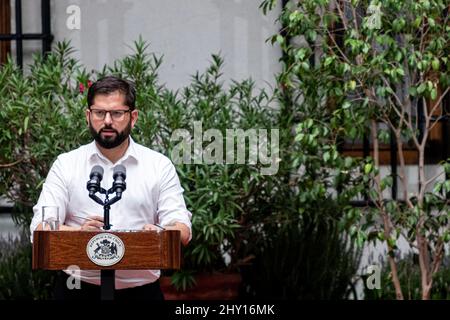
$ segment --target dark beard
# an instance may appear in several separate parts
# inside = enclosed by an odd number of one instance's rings
[[[95,141],[102,147],[106,149],[110,149],[114,148],[118,146],[127,139],[130,134],[131,130],[131,119],[130,121],[125,129],[121,132],[120,133],[116,130],[111,127],[106,126],[103,128],[98,132],[93,128],[91,124],[89,124],[89,129]],[[103,129],[113,130],[114,131],[116,135],[115,137],[111,137],[103,138],[101,135]]]

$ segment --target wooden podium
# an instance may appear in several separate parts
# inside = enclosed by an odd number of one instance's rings
[[[114,270],[171,269],[179,269],[181,252],[180,231],[176,230],[166,230],[162,231],[129,231],[125,232],[105,231],[34,231],[33,236],[32,269],[65,270],[70,266],[75,265],[82,270],[101,270],[101,298],[105,300],[113,300],[114,288]],[[88,248],[94,237],[109,237],[109,234],[118,237],[123,245],[123,255],[120,260],[109,266],[100,265],[93,262],[89,256]],[[101,249],[98,244],[96,248]]]

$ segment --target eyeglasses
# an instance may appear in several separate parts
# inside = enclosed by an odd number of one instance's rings
[[[122,121],[124,117],[127,112],[131,112],[131,110],[111,110],[111,111],[96,109],[89,109],[92,114],[95,120],[104,120],[106,116],[107,113],[109,113],[112,119],[116,121]]]

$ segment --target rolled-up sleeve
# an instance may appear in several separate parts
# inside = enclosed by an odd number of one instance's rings
[[[163,163],[160,179],[160,184],[158,202],[157,207],[159,223],[163,226],[171,225],[176,222],[182,223],[190,229],[190,241],[192,237],[191,212],[187,210],[183,195],[184,190],[181,186],[176,170],[173,164],[168,159]]]

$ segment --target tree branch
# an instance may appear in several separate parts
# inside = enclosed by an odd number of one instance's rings
[[[401,107],[403,106],[403,103],[395,92],[393,92],[392,95],[395,99],[396,100],[398,105]],[[402,112],[401,114],[400,111],[395,108],[395,105],[392,101],[391,103],[392,107],[399,117],[402,117],[402,113],[404,112],[404,108],[401,108]],[[404,120],[404,122],[409,129],[413,132],[415,131],[413,127],[412,128],[412,123],[408,122],[409,121]],[[418,149],[420,145],[420,144],[414,134],[412,137],[415,144]],[[390,85],[386,78],[383,76],[381,76],[382,79],[386,86],[390,87]]]
[[[383,205],[383,198],[381,189],[380,184],[380,175],[379,171],[374,180],[377,188],[378,194],[378,199],[379,200],[375,201],[380,203],[380,214],[383,220],[384,235],[386,239],[390,239],[391,234],[392,222],[389,216],[386,212]],[[394,258],[391,253],[395,250],[387,241],[388,251],[388,258],[392,274],[392,280],[395,288],[396,294],[397,299],[403,300],[404,299],[398,275],[396,262]],[[377,126],[376,122],[373,118],[371,121],[371,128],[373,144],[375,167],[379,169],[379,149],[377,133]]]
[[[326,31],[328,35],[339,52],[344,60],[349,64],[353,64],[351,62],[341,49],[337,44],[334,38],[334,37],[327,28]]]
[[[18,164],[23,161],[24,161],[24,158],[20,159],[11,163],[4,164],[0,164],[0,168],[9,168],[14,166]]]
[[[345,30],[348,30],[348,23],[346,18],[341,9],[340,5],[341,1],[337,0],[335,1],[336,3],[336,7],[338,11],[340,16]]]
[[[436,102],[432,109],[431,108],[430,115],[431,115],[435,114],[434,113],[440,105],[442,101],[449,91],[450,89],[450,87],[447,87],[445,91],[444,91]],[[437,121],[436,120],[430,129],[434,126]]]
[[[444,243],[441,237],[439,239],[436,245],[434,253],[434,257],[432,266],[431,277],[437,272],[438,272],[443,256],[444,250]]]
[[[441,172],[437,174],[431,178],[425,181],[424,184],[424,188],[425,188],[431,183],[434,181],[440,176],[446,173],[444,172],[446,171],[442,172]]]

